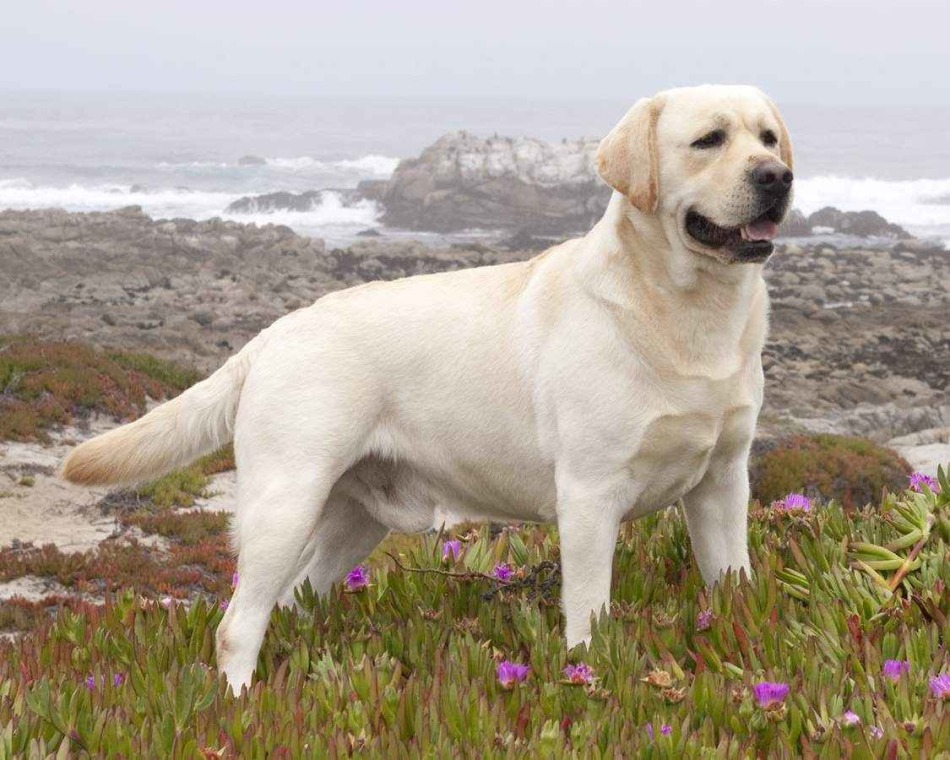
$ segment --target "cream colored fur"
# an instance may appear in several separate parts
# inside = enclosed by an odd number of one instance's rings
[[[241,580],[218,632],[218,662],[235,689],[250,682],[271,609],[307,577],[324,594],[390,530],[415,531],[430,527],[437,507],[466,517],[556,522],[560,533],[566,642],[571,646],[590,638],[590,617],[609,604],[611,565],[619,523],[683,501],[696,559],[705,581],[713,584],[727,568],[749,572],[746,521],[748,493],[747,458],[764,392],[761,353],[767,330],[768,299],[759,264],[732,264],[723,252],[703,249],[683,232],[684,210],[694,206],[719,224],[743,224],[750,205],[747,169],[762,158],[792,160],[787,135],[774,107],[758,90],[746,87],[704,87],[668,91],[636,105],[600,146],[599,171],[617,189],[602,220],[584,237],[561,244],[528,262],[376,283],[332,294],[275,322],[213,376],[135,422],[78,447],[65,464],[65,477],[85,483],[141,480],[182,464],[234,437],[239,502],[235,527]],[[729,125],[730,142],[714,155],[700,155],[688,145],[712,125]],[[781,144],[767,149],[758,138],[764,126],[781,133]]]

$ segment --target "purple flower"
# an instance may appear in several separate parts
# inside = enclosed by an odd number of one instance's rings
[[[697,631],[704,631],[710,628],[713,617],[713,613],[711,609],[705,609],[698,614],[695,627]]]
[[[506,563],[499,563],[494,568],[491,573],[494,578],[504,583],[508,582],[512,578],[513,572],[510,566]]]
[[[660,734],[663,736],[670,736],[672,733],[672,727],[668,724],[662,724],[660,728]],[[649,739],[653,741],[655,737],[654,729],[652,723],[645,724],[645,730]]]
[[[930,679],[929,684],[932,694],[934,698],[944,700],[950,698],[950,673],[936,676]]]
[[[235,571],[232,575],[232,588],[236,588],[238,584],[239,579],[239,575],[237,571]]]
[[[871,726],[869,729],[869,733],[871,737],[875,739],[881,739],[884,735],[884,731],[879,727],[875,726]]]
[[[810,499],[804,495],[799,493],[790,493],[783,499],[773,502],[772,507],[779,511],[792,512],[797,511],[806,512],[810,512],[812,508],[812,504]]]
[[[442,561],[457,561],[461,552],[461,542],[458,540],[443,541],[442,554]]]
[[[910,665],[909,661],[893,660],[886,660],[883,665],[882,670],[882,675],[892,681],[895,682],[899,681],[903,674],[909,673]]]
[[[917,492],[923,492],[923,486],[928,487],[933,493],[938,493],[940,489],[938,482],[932,477],[920,472],[913,472],[908,478],[910,490]]]
[[[219,608],[222,612],[227,610],[229,605],[229,601],[226,599],[222,599],[219,603]]]
[[[579,663],[575,665],[567,665],[562,672],[569,682],[573,684],[584,685],[590,684],[594,678],[594,674],[590,666],[584,663]]]
[[[498,680],[502,686],[507,689],[511,688],[516,683],[523,682],[527,677],[529,670],[529,666],[511,662],[506,660],[499,663],[496,670]]]
[[[95,689],[95,677],[92,675],[88,675],[84,680],[84,685],[87,690],[91,691]]]
[[[789,688],[788,684],[779,682],[760,682],[754,686],[753,691],[755,699],[760,708],[766,709],[782,705],[789,692]]]
[[[848,727],[852,727],[857,725],[861,722],[859,716],[851,710],[847,710],[842,715],[840,721],[842,724]]]
[[[121,673],[117,673],[113,675],[112,683],[114,687],[119,687],[124,683],[125,679],[125,675]]]
[[[354,592],[363,589],[369,585],[369,570],[363,565],[358,565],[351,570],[347,575],[345,579],[345,583],[349,591]]]

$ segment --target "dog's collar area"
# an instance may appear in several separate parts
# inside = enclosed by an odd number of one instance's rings
[[[718,225],[707,217],[692,209],[687,212],[684,225],[686,233],[696,242],[707,249],[728,251],[734,261],[740,262],[759,263],[767,259],[774,249],[773,240],[778,231],[778,224],[783,217],[782,209],[776,205],[746,224],[734,227],[725,227]]]

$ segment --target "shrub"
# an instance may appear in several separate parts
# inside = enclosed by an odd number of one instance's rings
[[[766,505],[793,492],[800,492],[812,497],[837,500],[847,508],[859,507],[878,500],[884,487],[893,492],[905,488],[911,468],[905,460],[892,450],[866,439],[832,435],[796,436],[765,444],[753,456],[750,469],[752,496]]]
[[[48,430],[58,425],[67,425],[93,412],[111,415],[119,419],[130,419],[144,412],[148,398],[161,399],[174,396],[201,378],[200,374],[161,360],[141,355],[118,352],[109,354],[79,343],[39,341],[28,337],[0,337],[0,440],[46,440]]]

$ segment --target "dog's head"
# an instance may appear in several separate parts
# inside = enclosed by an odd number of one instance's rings
[[[792,191],[792,151],[787,129],[775,105],[758,89],[746,86],[707,86],[673,89],[637,102],[600,144],[597,155],[598,170],[605,181],[628,198],[631,204],[643,213],[657,216],[671,244],[678,242],[692,253],[708,256],[725,263],[764,261],[773,251],[772,241],[790,206]]]

